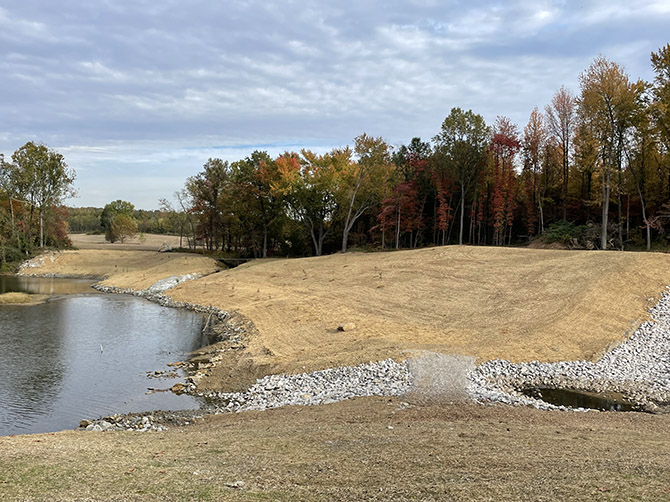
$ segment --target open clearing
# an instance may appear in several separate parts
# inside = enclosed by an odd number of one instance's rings
[[[33,263],[42,263],[37,267],[26,267],[18,274],[23,275],[37,274],[42,275],[56,274],[60,276],[105,278],[102,284],[115,286],[121,288],[146,289],[159,280],[174,275],[198,274],[203,275],[210,274],[218,270],[216,262],[210,258],[188,253],[160,253],[153,251],[108,250],[83,249],[79,250],[47,253],[36,258]]]
[[[69,234],[70,239],[74,247],[80,249],[128,250],[145,251],[158,251],[165,243],[175,249],[180,246],[180,240],[179,236],[151,234],[138,234],[134,237],[125,239],[123,243],[119,242],[111,243],[105,240],[104,234],[100,234],[96,235],[80,233]],[[184,238],[182,244],[186,246],[186,238]]]

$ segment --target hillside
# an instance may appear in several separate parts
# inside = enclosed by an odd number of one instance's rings
[[[670,281],[670,255],[652,253],[591,252],[455,246],[385,253],[344,254],[302,259],[259,260],[191,282],[184,283],[169,292],[175,299],[238,310],[254,322],[260,333],[252,341],[246,352],[247,363],[270,365],[274,371],[301,371],[381,359],[389,356],[404,358],[415,349],[472,355],[482,360],[497,358],[552,361],[568,359],[592,359],[631,333]],[[356,324],[352,331],[336,331],[340,323]]]

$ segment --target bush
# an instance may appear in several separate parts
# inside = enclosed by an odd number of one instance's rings
[[[587,228],[585,225],[575,225],[574,223],[564,220],[562,220],[552,224],[547,228],[543,237],[546,242],[549,243],[559,242],[564,244],[573,245],[576,243],[583,243]]]

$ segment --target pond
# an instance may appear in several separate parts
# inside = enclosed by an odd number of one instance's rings
[[[193,397],[164,392],[147,393],[149,388],[169,388],[182,378],[148,378],[147,372],[169,369],[167,363],[187,359],[188,353],[206,344],[202,334],[203,316],[185,310],[165,308],[140,298],[126,295],[81,294],[72,296],[58,296],[52,301],[34,306],[0,305],[0,435],[56,431],[78,427],[79,419],[105,416],[110,414],[157,410],[193,409],[199,407],[199,401]],[[90,286],[82,287],[84,281],[30,278],[24,291],[63,295],[65,291],[81,290],[94,293]]]

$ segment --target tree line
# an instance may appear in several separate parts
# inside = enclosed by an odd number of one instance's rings
[[[542,235],[562,240],[573,246],[604,249],[651,248],[654,241],[664,243],[670,211],[670,43],[650,56],[655,81],[632,80],[622,66],[600,55],[579,77],[579,95],[561,86],[543,110],[533,109],[523,130],[502,115],[490,126],[473,110],[452,109],[431,141],[415,138],[395,150],[381,138],[363,134],[355,138],[353,147],[337,148],[321,155],[306,149],[271,157],[267,152],[256,151],[246,158],[232,163],[210,158],[199,173],[189,177],[174,202],[160,201],[191,245],[264,257],[273,254],[316,254],[346,250],[350,245],[394,248],[449,244],[502,245],[523,242]]]
[[[35,248],[43,248],[47,246],[59,247],[69,245],[68,232],[66,221],[67,211],[61,204],[63,199],[74,194],[73,184],[75,172],[67,166],[62,155],[42,144],[28,142],[13,153],[10,160],[0,154],[0,271],[5,269],[8,263],[20,261],[31,254]]]
[[[534,108],[522,130],[507,117],[499,116],[491,126],[474,111],[453,107],[434,137],[426,141],[417,137],[395,149],[382,138],[361,133],[351,145],[318,154],[307,149],[274,156],[260,150],[235,163],[210,158],[199,172],[189,178],[173,200],[162,199],[160,211],[139,211],[126,201],[113,201],[104,208],[63,208],[61,202],[73,194],[74,173],[60,154],[41,144],[27,142],[8,159],[0,156],[0,266],[23,258],[37,248],[68,245],[67,231],[104,231],[110,240],[138,232],[180,234],[186,247],[261,257],[272,255],[316,255],[349,249],[352,245],[387,249],[449,244],[502,245],[527,242],[537,236],[560,240],[576,247],[607,249],[651,249],[654,243],[667,245],[666,231],[670,217],[670,43],[651,54],[654,81],[632,80],[622,66],[600,55],[579,77],[579,92],[576,96],[562,86],[543,109]]]

